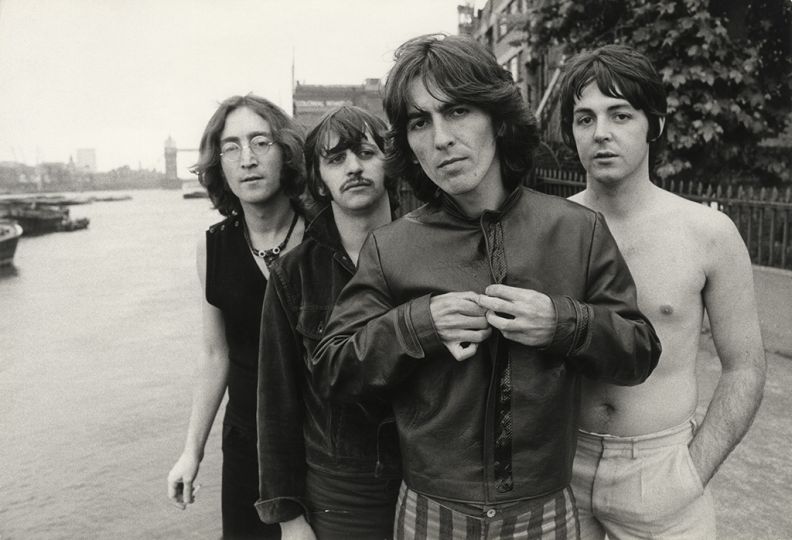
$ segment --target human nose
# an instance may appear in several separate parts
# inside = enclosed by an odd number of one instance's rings
[[[362,170],[362,165],[360,160],[356,154],[350,150],[347,150],[347,156],[345,160],[346,167],[346,171],[347,175],[354,175],[360,173]]]
[[[249,167],[254,166],[258,163],[257,159],[255,155],[252,151],[249,145],[242,145],[241,149],[240,160],[240,165],[243,167]]]
[[[454,138],[449,125],[444,119],[438,119],[433,122],[434,130],[433,137],[434,135],[434,144],[437,149],[442,149],[452,145]]]
[[[596,120],[594,131],[594,137],[595,141],[603,141],[611,139],[611,127],[609,122],[604,119]]]

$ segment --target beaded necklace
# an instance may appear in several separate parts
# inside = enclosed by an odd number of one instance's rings
[[[286,236],[282,242],[271,249],[261,250],[256,249],[251,243],[247,227],[246,225],[243,230],[246,241],[250,250],[255,256],[263,259],[267,267],[271,265],[273,261],[277,259],[282,251],[286,246],[290,238],[300,216],[295,212],[290,226]]]

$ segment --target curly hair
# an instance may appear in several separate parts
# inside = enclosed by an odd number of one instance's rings
[[[407,140],[407,125],[409,108],[413,105],[409,85],[418,77],[426,87],[438,90],[446,102],[471,105],[480,108],[491,117],[496,138],[496,144],[505,186],[510,189],[521,183],[533,167],[533,153],[538,143],[538,131],[533,114],[528,110],[510,73],[499,65],[490,51],[473,39],[465,36],[449,36],[442,34],[428,34],[411,39],[401,45],[395,52],[395,63],[387,78],[383,103],[391,125],[386,164],[390,175],[403,178],[409,182],[417,198],[423,201],[431,201],[438,189],[417,162]]]
[[[322,206],[330,203],[332,197],[325,188],[320,171],[321,158],[333,153],[349,149],[356,150],[369,133],[381,152],[385,153],[385,138],[388,128],[385,122],[370,112],[355,106],[341,106],[326,113],[307,135],[304,152],[305,156],[307,187],[314,200]],[[385,186],[389,196],[391,211],[395,210],[399,207],[398,186],[398,179],[385,174]],[[339,140],[333,148],[328,147],[333,134],[337,135]]]
[[[573,114],[575,101],[580,98],[583,90],[587,85],[594,81],[601,92],[607,96],[627,100],[635,109],[643,111],[647,118],[649,125],[647,140],[650,144],[650,163],[654,163],[665,142],[663,120],[667,113],[666,93],[661,78],[648,58],[632,48],[622,45],[610,44],[578,55],[572,58],[566,67],[560,84],[561,126],[563,140],[570,148],[577,151],[573,134]]]
[[[305,188],[305,169],[303,153],[304,140],[301,128],[278,106],[266,99],[252,94],[241,96],[232,96],[221,103],[208,122],[201,139],[199,150],[199,160],[190,170],[199,176],[200,183],[205,187],[214,206],[222,215],[227,216],[241,212],[241,205],[239,199],[230,189],[223,173],[220,158],[220,139],[228,115],[234,110],[245,107],[251,109],[269,123],[273,133],[273,138],[282,150],[283,158],[280,180],[281,189],[296,207],[300,207],[300,198]]]

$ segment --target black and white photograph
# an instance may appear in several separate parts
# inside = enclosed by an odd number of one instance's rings
[[[0,540],[142,539],[401,540],[784,540],[792,536],[792,471],[787,454],[792,428],[792,0],[0,0],[0,533]]]

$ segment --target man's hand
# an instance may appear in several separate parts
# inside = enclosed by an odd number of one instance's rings
[[[289,521],[280,523],[281,529],[281,540],[317,540],[314,532],[310,525],[308,524],[303,515],[302,515]]]
[[[195,495],[200,487],[198,484],[193,484],[198,472],[200,460],[185,452],[173,467],[170,472],[167,479],[168,491],[168,496],[174,505],[183,510],[195,501]]]
[[[495,284],[487,287],[484,294],[478,296],[478,305],[486,310],[486,320],[493,327],[498,328],[507,339],[529,346],[541,347],[549,344],[555,332],[556,320],[555,309],[550,298],[546,295],[533,290]]]
[[[477,304],[478,294],[468,291],[466,292],[453,292],[431,297],[430,306],[431,315],[440,338],[456,360],[460,361],[468,359],[474,355],[479,344],[491,335],[491,329],[485,317],[485,310]]]

